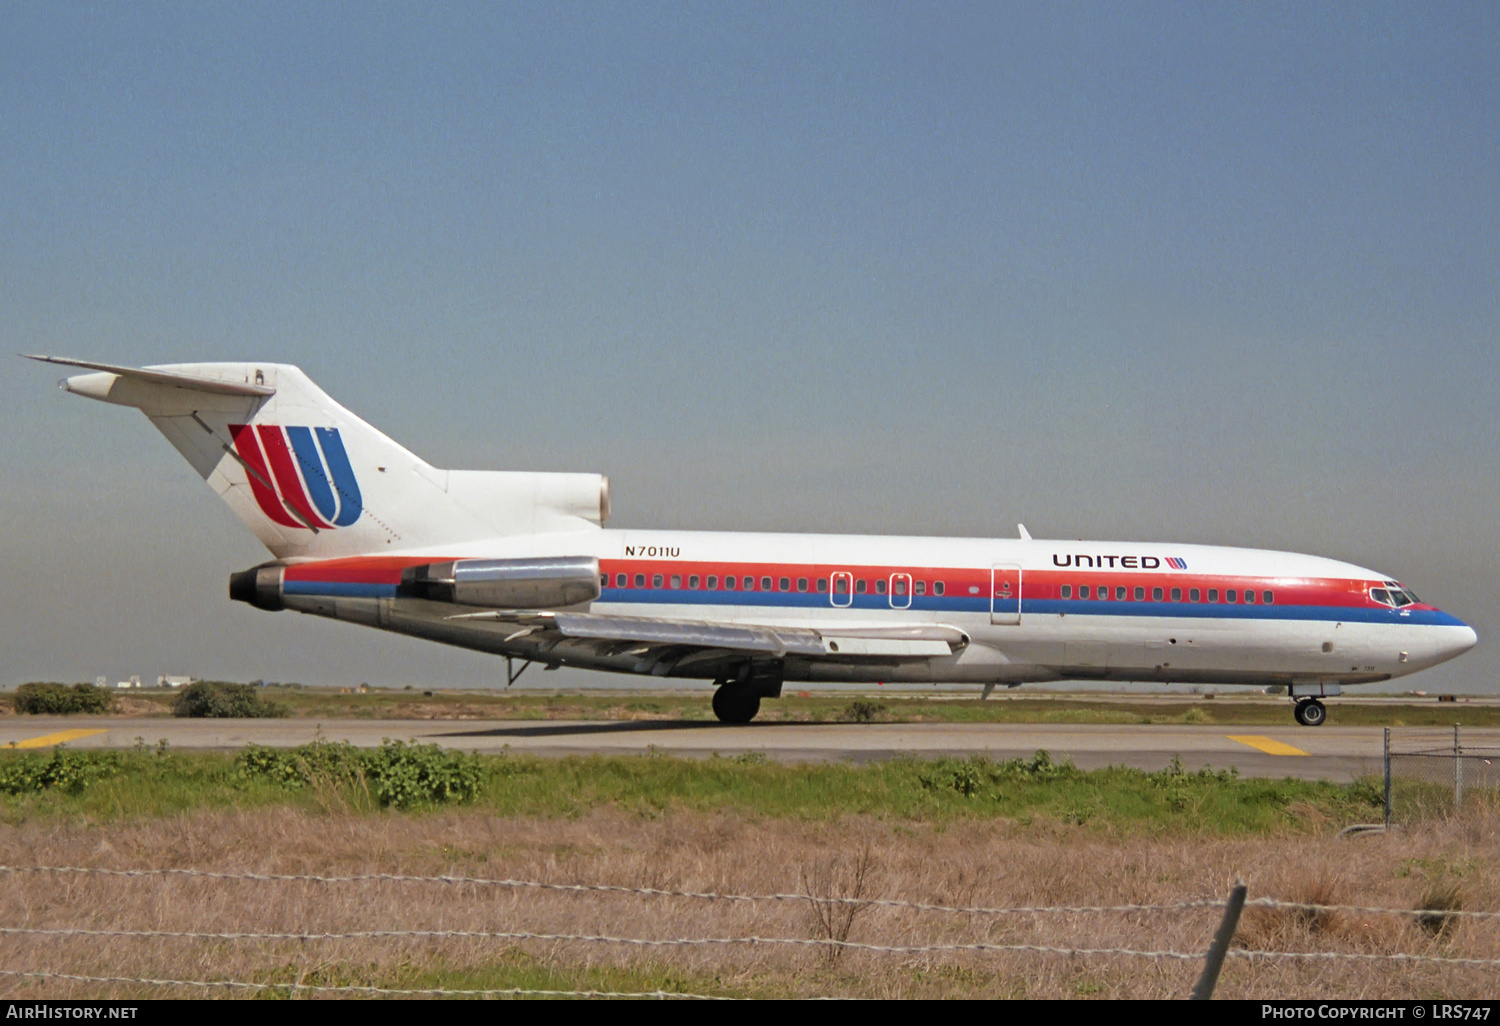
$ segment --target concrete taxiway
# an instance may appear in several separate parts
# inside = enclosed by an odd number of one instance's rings
[[[1382,772],[1383,734],[1379,727],[1220,727],[1195,725],[869,724],[754,723],[735,727],[690,721],[312,720],[246,720],[26,717],[0,723],[0,744],[39,749],[61,742],[78,749],[155,745],[162,740],[176,749],[231,750],[250,744],[293,747],[320,738],[373,747],[388,737],[494,754],[507,751],[545,756],[660,753],[691,757],[757,752],[781,762],[850,761],[978,755],[993,759],[1030,756],[1040,749],[1085,769],[1119,765],[1158,770],[1177,755],[1188,769],[1235,767],[1244,775],[1345,781]],[[1500,728],[1465,728],[1465,744],[1500,748]]]

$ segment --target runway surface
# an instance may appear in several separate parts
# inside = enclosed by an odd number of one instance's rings
[[[164,738],[172,749],[234,750],[250,743],[291,747],[321,738],[372,747],[389,737],[493,754],[508,751],[546,756],[660,753],[692,757],[760,752],[780,762],[865,761],[907,757],[925,758],[979,754],[994,759],[1031,756],[1041,748],[1084,769],[1120,765],[1157,770],[1179,755],[1188,769],[1236,767],[1245,776],[1295,777],[1341,781],[1382,773],[1383,734],[1379,727],[1229,727],[1165,725],[891,724],[819,724],[769,723],[730,727],[713,723],[677,721],[329,720],[195,720],[126,718],[28,717],[9,719],[0,726],[0,744],[40,749],[61,742],[78,749],[132,747],[138,738],[152,747]],[[1500,728],[1465,728],[1465,744],[1500,747]]]

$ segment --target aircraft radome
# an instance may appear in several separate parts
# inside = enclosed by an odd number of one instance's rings
[[[267,547],[275,559],[231,576],[230,596],[265,610],[296,610],[501,655],[511,681],[530,663],[714,682],[713,710],[724,723],[745,723],[788,682],[930,682],[994,687],[1062,679],[1288,687],[1299,723],[1317,726],[1327,715],[1320,698],[1432,667],[1473,647],[1476,632],[1383,573],[1312,555],[1202,545],[1056,541],[1020,537],[1004,540],[607,529],[609,481],[596,474],[445,470],[430,466],[334,402],[295,366],[252,363],[177,364],[139,369],[50,357],[34,358],[90,370],[61,382],[73,394],[140,409]]]

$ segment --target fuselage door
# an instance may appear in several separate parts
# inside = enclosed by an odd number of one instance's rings
[[[839,571],[831,574],[831,585],[829,593],[831,604],[836,607],[848,607],[852,604],[853,592],[853,580],[851,572]]]
[[[997,564],[992,569],[991,594],[991,624],[1015,625],[1020,623],[1021,609],[1022,570],[1018,564]]]
[[[912,600],[912,576],[907,573],[895,573],[890,576],[890,591],[889,595],[891,607],[897,609],[906,609],[910,607]]]

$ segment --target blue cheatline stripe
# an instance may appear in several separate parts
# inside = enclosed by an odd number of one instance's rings
[[[1414,610],[1405,615],[1393,610],[1337,606],[1267,605],[1075,600],[1027,600],[1022,613],[1194,619],[1306,620],[1449,626],[1465,626],[1461,620],[1440,611]],[[910,610],[890,607],[888,595],[856,595],[851,606],[833,606],[826,593],[737,592],[678,589],[620,588],[606,587],[599,601],[647,605],[698,605],[728,607],[767,607],[789,609],[851,609],[865,611],[989,614],[990,606],[988,597],[914,596]],[[1014,613],[1016,602],[997,603],[998,611]]]
[[[1466,626],[1461,620],[1438,610],[1413,610],[1402,616],[1398,611],[1329,606],[1195,604],[1161,602],[1028,600],[1022,611],[1042,615],[1068,614],[1152,618],[1210,619],[1223,620],[1238,619],[1357,622],[1435,626]],[[887,596],[857,595],[851,607],[833,607],[824,593],[720,592],[682,589],[634,589],[604,588],[599,601],[643,605],[687,605],[797,609],[849,609],[865,611],[988,614],[990,607],[986,598],[915,596],[910,610],[890,607]],[[284,582],[284,592],[289,595],[380,598],[397,596],[397,585],[298,580]]]
[[[284,581],[283,594],[294,595],[334,597],[382,598],[397,596],[398,587],[393,584],[352,583],[315,581]]]
[[[340,505],[337,517],[332,521],[335,526],[344,527],[352,524],[359,519],[362,512],[362,496],[338,430],[329,428],[316,428],[316,434],[332,477],[334,489],[339,493]]]
[[[284,429],[290,441],[307,488],[308,493],[321,516],[332,523],[336,509],[336,501],[309,428],[288,426]]]

